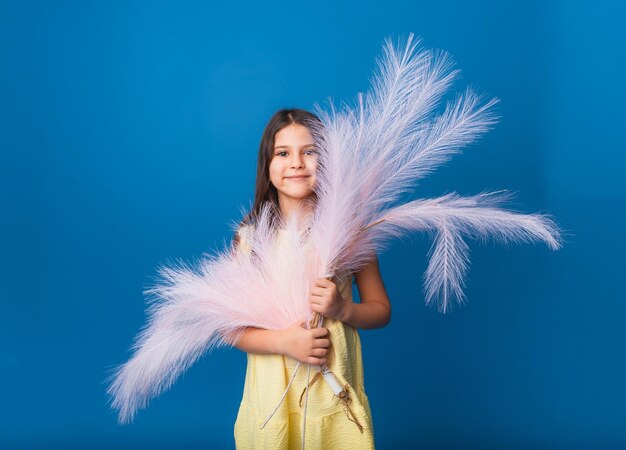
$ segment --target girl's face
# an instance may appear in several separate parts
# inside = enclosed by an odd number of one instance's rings
[[[301,200],[311,195],[315,184],[315,176],[317,165],[317,155],[310,131],[304,126],[297,124],[292,124],[276,132],[273,153],[269,168],[269,175],[272,185],[277,189],[279,201]]]

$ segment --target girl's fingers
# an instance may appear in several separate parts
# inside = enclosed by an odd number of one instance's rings
[[[319,278],[316,282],[315,285],[316,287],[323,288],[327,288],[331,287],[334,283],[331,281],[323,278]]]
[[[316,312],[322,313],[323,312],[319,310],[324,307],[324,304],[322,300],[311,300],[309,303],[310,309]],[[318,309],[313,309],[316,308]]]
[[[316,348],[328,348],[330,345],[330,340],[325,338],[319,338],[315,340],[314,344]]]
[[[323,328],[313,328],[312,330],[312,334],[314,338],[318,338],[323,337],[328,335],[328,330],[329,329],[321,327]]]
[[[325,288],[319,287],[313,287],[310,292],[312,296],[323,296],[325,293]]]
[[[328,301],[328,297],[326,296],[311,296],[310,299],[310,303],[322,305],[324,303]]]
[[[322,348],[316,348],[312,350],[311,355],[317,357],[324,357],[328,351],[328,349]]]
[[[313,357],[309,357],[304,361],[308,364],[315,365],[322,365],[327,363],[326,359],[322,358]]]

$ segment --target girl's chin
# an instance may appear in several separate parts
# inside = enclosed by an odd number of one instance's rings
[[[313,194],[313,190],[311,189],[302,189],[302,190],[283,192],[283,194],[287,197],[289,197],[296,200],[304,200],[309,197]]]

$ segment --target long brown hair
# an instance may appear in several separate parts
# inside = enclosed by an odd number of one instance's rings
[[[266,202],[270,202],[274,206],[273,213],[278,214],[280,210],[278,202],[278,194],[276,189],[270,181],[269,174],[269,167],[274,154],[275,136],[277,132],[290,125],[295,124],[301,125],[307,127],[312,133],[314,129],[319,129],[321,123],[319,118],[311,112],[301,109],[294,108],[290,109],[282,109],[276,112],[270,119],[263,132],[259,148],[257,163],[257,170],[254,201],[252,208],[240,223],[238,229],[245,225],[253,225],[261,210],[262,205]],[[238,234],[235,234],[233,241],[234,249],[238,245],[239,239]]]

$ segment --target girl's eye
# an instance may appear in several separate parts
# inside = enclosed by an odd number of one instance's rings
[[[305,154],[313,155],[317,154],[317,151],[314,149],[307,149],[309,150],[305,150]]]
[[[285,151],[281,151],[275,154],[278,156],[286,156],[287,154],[287,152]]]

